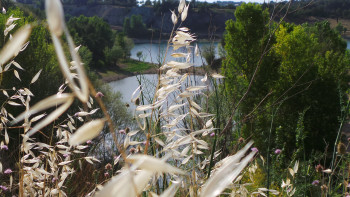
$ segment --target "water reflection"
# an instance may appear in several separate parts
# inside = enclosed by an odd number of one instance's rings
[[[163,62],[163,59],[166,52],[166,48],[167,44],[163,42],[159,44],[157,43],[152,44],[148,43],[144,44],[135,44],[134,48],[131,51],[131,58],[135,59],[139,59],[137,56],[137,52],[141,51],[143,55],[143,57],[139,60],[152,63],[156,63]],[[219,57],[218,46],[218,42],[213,43],[207,42],[200,42],[202,43],[198,43],[198,46],[201,51],[203,51],[205,47],[210,47],[208,46],[212,45],[215,47],[215,51],[216,57]],[[205,60],[200,57],[195,56],[193,57],[192,55],[191,60],[194,65],[195,66],[199,66],[203,65],[203,60],[205,64]],[[169,55],[174,52],[170,46],[168,51],[166,61],[169,61],[174,59]],[[178,52],[187,52],[186,49],[182,48],[175,51]],[[194,47],[191,47],[192,54],[194,54]]]
[[[137,89],[141,82],[143,88],[144,98],[145,104],[149,104],[152,100],[154,95],[155,89],[156,86],[158,81],[157,76],[156,74],[143,74],[145,75],[140,75],[124,78],[124,79],[112,82],[109,83],[110,87],[111,87],[113,92],[115,92],[119,91],[122,95],[122,101],[129,104],[131,107],[131,109],[135,109],[135,108],[134,104],[131,104],[131,97],[132,93]],[[199,80],[203,78],[203,76],[194,76],[192,75],[184,82],[190,86],[199,85],[205,85],[204,83]],[[169,102],[171,102],[174,98],[170,97]]]

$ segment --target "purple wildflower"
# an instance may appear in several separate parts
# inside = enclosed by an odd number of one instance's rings
[[[85,142],[88,144],[92,144],[92,142],[93,141],[89,140]]]
[[[119,134],[126,134],[125,130],[119,130]]]
[[[134,148],[132,148],[129,150],[131,154],[136,153],[137,150]]]
[[[107,172],[105,172],[104,175],[106,178],[109,178],[109,173]]]
[[[3,149],[8,150],[8,146],[6,145],[1,145],[0,149]]]
[[[52,183],[55,183],[57,180],[58,179],[54,177],[53,179],[52,177]]]
[[[260,151],[255,147],[254,147],[250,149],[252,150],[250,151],[256,152]]]
[[[104,96],[105,95],[101,92],[97,92],[95,96],[96,98],[99,97],[100,98]]]
[[[278,155],[283,151],[280,149],[276,149],[275,152],[276,155]]]
[[[213,131],[210,135],[210,137],[216,136],[215,135],[215,133]]]
[[[319,180],[314,180],[312,183],[312,185],[317,186],[319,185]]]
[[[7,191],[9,189],[5,186],[0,185],[0,189],[4,191]]]
[[[8,168],[8,170],[7,168],[4,172],[4,174],[11,174],[13,171],[12,170]]]

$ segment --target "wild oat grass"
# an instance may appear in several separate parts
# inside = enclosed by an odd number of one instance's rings
[[[16,181],[13,181],[13,172],[10,168],[0,172],[9,175],[9,181],[2,185],[2,193],[6,192],[4,187],[18,191],[20,196],[67,196],[65,183],[76,171],[72,164],[78,161],[81,169],[83,160],[92,164],[99,161],[91,156],[78,156],[86,155],[84,151],[88,146],[83,144],[99,135],[107,120],[109,129],[120,156],[115,158],[114,165],[120,163],[123,167],[115,172],[112,168],[112,178],[105,184],[99,184],[91,191],[85,191],[88,195],[105,196],[138,196],[142,194],[169,196],[173,196],[177,193],[186,194],[193,196],[217,196],[238,177],[240,173],[254,156],[255,152],[245,155],[252,143],[248,143],[244,148],[235,155],[226,158],[213,168],[212,176],[207,180],[204,171],[210,159],[203,154],[210,148],[206,140],[208,133],[215,130],[212,123],[213,115],[204,112],[200,106],[191,99],[195,96],[199,95],[201,90],[207,89],[207,75],[202,80],[202,86],[186,86],[185,81],[189,77],[189,73],[181,73],[181,70],[191,67],[191,42],[197,40],[187,27],[177,26],[178,21],[183,22],[187,17],[189,5],[182,0],[179,5],[178,12],[172,11],[172,20],[174,24],[173,37],[169,39],[168,48],[173,46],[174,50],[181,48],[186,48],[188,52],[170,54],[176,60],[163,63],[159,70],[157,86],[152,103],[147,105],[140,105],[143,88],[139,87],[132,96],[132,101],[137,105],[134,115],[140,126],[139,130],[125,132],[126,136],[120,141],[104,105],[97,95],[96,99],[106,116],[101,119],[91,120],[90,116],[99,109],[91,109],[95,99],[88,95],[96,94],[84,70],[78,53],[79,47],[75,47],[64,21],[63,9],[60,0],[46,0],[47,21],[58,59],[60,68],[66,79],[66,83],[61,86],[57,94],[50,96],[31,106],[30,99],[34,94],[27,88],[16,91],[14,95],[10,96],[6,104],[24,106],[26,110],[16,118],[5,112],[4,117],[11,116],[12,122],[6,118],[2,125],[5,138],[4,146],[9,143],[6,126],[21,123],[23,127],[21,153]],[[2,74],[14,65],[14,74],[20,81],[20,77],[16,69],[21,69],[20,65],[14,61],[14,57],[25,48],[25,43],[30,34],[31,26],[26,26],[16,32],[1,51],[0,60],[2,65],[10,61],[5,68],[1,67]],[[53,123],[56,143],[46,144],[31,137],[38,132],[47,134],[46,126]],[[73,115],[67,114],[68,118],[60,123],[54,123],[72,104],[77,98],[85,108]],[[70,57],[66,57],[62,46],[64,34],[69,48]],[[11,32],[14,21],[19,18],[9,18],[6,33]],[[30,83],[34,83],[40,79],[40,70]],[[20,99],[20,104],[12,101],[14,97]],[[85,123],[78,129],[76,121]],[[214,74],[212,78],[223,78],[218,74]],[[46,114],[45,110],[54,108],[51,113]],[[134,138],[138,132],[140,137]],[[169,100],[170,96],[176,100]],[[138,142],[137,139],[146,139]],[[175,61],[181,59],[186,61]],[[69,92],[66,87],[70,88]]]
[[[195,54],[191,53],[192,44],[196,39],[195,35],[190,33],[190,29],[181,25],[186,20],[189,6],[185,0],[181,0],[177,10],[172,11],[171,18],[174,26],[168,43],[167,52],[170,46],[175,51],[181,48],[187,51],[170,54],[174,60],[165,63],[165,56],[158,73],[158,80],[151,104],[144,104],[143,92],[147,84],[141,84],[130,97],[135,106],[134,116],[139,126],[137,130],[128,129],[117,132],[103,102],[87,77],[78,54],[79,47],[75,46],[65,24],[62,6],[60,0],[46,0],[47,21],[62,72],[66,80],[57,93],[42,100],[32,106],[31,99],[35,94],[28,87],[3,92],[8,98],[3,105],[23,106],[26,110],[16,118],[3,107],[1,111],[1,146],[3,150],[10,142],[8,135],[8,127],[19,124],[23,129],[18,168],[3,169],[0,163],[1,181],[1,195],[9,191],[18,192],[18,196],[67,196],[67,181],[79,170],[84,170],[83,160],[93,165],[98,161],[94,156],[87,156],[86,151],[89,146],[86,142],[98,136],[104,127],[108,127],[117,151],[112,164],[106,165],[107,181],[95,181],[93,190],[81,192],[89,196],[178,196],[197,196],[208,197],[223,194],[233,196],[265,196],[268,192],[273,195],[293,196],[296,189],[293,184],[293,180],[298,171],[299,161],[295,162],[294,167],[289,169],[291,177],[284,180],[279,191],[263,188],[249,188],[250,183],[242,183],[243,174],[250,177],[250,181],[254,181],[254,175],[258,167],[256,162],[252,162],[257,155],[257,149],[250,150],[253,142],[248,142],[241,150],[219,161],[220,151],[215,151],[208,141],[217,134],[213,122],[216,117],[194,101],[203,100],[208,97],[208,86],[225,77],[219,74],[206,74],[198,85],[187,84],[190,74],[181,72],[193,66],[190,62],[193,55],[199,55],[198,46],[195,47]],[[11,69],[19,81],[20,77],[16,70],[22,67],[15,61],[15,57],[26,48],[31,29],[30,25],[18,29],[0,52],[1,76]],[[76,99],[82,106],[81,111],[71,114],[64,114]],[[38,133],[51,136],[50,144],[39,142],[34,136]],[[9,17],[6,26],[6,36],[12,31],[14,22],[19,18]],[[91,121],[91,116],[101,108],[105,117]],[[65,40],[68,44],[70,57],[66,57],[62,45]],[[33,78],[31,83],[35,83],[40,77],[41,70]],[[56,122],[58,117],[67,117],[63,122]],[[48,124],[54,124],[53,130],[46,130]],[[94,103],[98,104],[99,108],[93,108]],[[51,108],[51,113],[44,112]],[[77,181],[76,185],[85,184]],[[92,173],[84,176],[94,176]],[[118,165],[123,167],[117,169]]]

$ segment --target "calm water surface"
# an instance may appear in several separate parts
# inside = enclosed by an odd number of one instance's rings
[[[148,43],[144,44],[135,44],[134,48],[131,51],[131,58],[136,59],[138,60],[137,53],[137,52],[141,51],[144,57],[140,59],[146,62],[155,63],[163,62],[163,59],[166,51],[167,43],[163,42],[159,44],[157,43],[152,44]],[[201,42],[197,44],[199,48],[202,52],[205,47],[210,47],[208,46],[213,45],[215,48],[216,57],[220,57],[218,55],[218,42],[211,43],[209,42]],[[195,66],[199,66],[203,65],[203,60],[205,64],[205,60],[200,57],[195,56],[194,58],[191,58],[191,60],[194,65]],[[172,47],[169,47],[169,52],[168,50],[166,61],[174,60],[174,58],[170,56],[173,52]],[[185,49],[180,48],[175,52],[187,52],[186,49]],[[192,47],[192,55],[194,52],[194,47]]]
[[[134,91],[139,85],[140,76],[131,76],[133,77],[128,77],[124,79],[112,82],[109,83],[109,84],[114,92],[120,91],[123,96],[123,102],[131,104],[130,101],[131,96]],[[144,61],[156,63],[160,60],[158,59],[159,52],[163,53],[166,47],[166,43],[162,43],[160,44],[135,44],[135,48],[131,51],[132,55],[132,58],[138,59],[136,55],[137,51],[142,51],[145,56]],[[143,84],[144,92],[149,92],[153,96],[155,88],[157,81],[157,75],[153,74],[147,74],[142,76],[142,80]],[[201,76],[198,76],[195,78],[192,77],[189,81],[191,83],[200,83]],[[194,65],[200,66],[202,61],[201,61],[200,57],[195,57]],[[209,46],[211,43],[200,43],[199,46],[202,50],[204,46]],[[216,54],[218,54],[218,43],[214,43],[216,50]],[[346,40],[347,42],[347,48],[350,49],[350,40]],[[168,61],[174,58],[169,57]],[[146,97],[147,99],[147,94]],[[129,105],[132,106],[134,105]]]
[[[122,101],[129,104],[131,106],[131,110],[135,108],[133,103],[132,105],[130,101],[132,93],[136,90],[139,85],[139,80],[141,80],[143,89],[143,91],[145,94],[145,103],[148,104],[147,100],[149,100],[153,99],[153,97],[156,85],[158,81],[157,80],[157,75],[155,74],[146,74],[141,76],[141,75],[129,77],[116,81],[108,83],[112,89],[113,93],[119,91],[122,95],[123,96]],[[193,85],[205,85],[199,80],[203,78],[203,76],[191,76],[192,77],[188,77],[186,83]],[[169,99],[172,100],[172,98]]]

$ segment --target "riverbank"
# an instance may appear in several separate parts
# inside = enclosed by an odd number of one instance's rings
[[[135,45],[136,44],[147,44],[154,43],[152,44],[167,43],[168,41],[168,39],[160,39],[162,40],[156,39],[153,40],[145,39],[132,38],[132,39]],[[221,42],[222,37],[216,37],[216,39],[211,39],[213,40],[207,39],[197,39],[196,42],[208,43],[212,42],[217,43],[217,42]],[[164,38],[169,37],[169,35],[165,36],[167,37],[164,36]]]
[[[158,65],[140,61],[131,59],[129,59],[129,60],[118,63],[118,65],[114,66],[106,67],[102,69],[96,70],[97,74],[102,81],[106,83],[113,82],[111,81],[116,81],[129,77],[141,74],[157,74],[159,69],[158,70]],[[205,75],[206,71],[206,69],[202,67],[190,67],[192,68],[180,70],[183,73],[187,73],[199,75]]]

